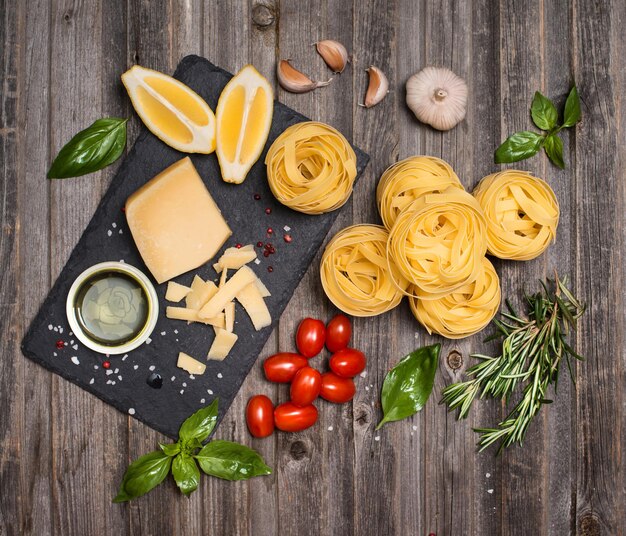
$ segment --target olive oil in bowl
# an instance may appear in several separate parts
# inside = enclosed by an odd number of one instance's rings
[[[126,264],[110,262],[96,265],[82,273],[73,284],[68,296],[67,305],[68,320],[72,329],[80,341],[88,347],[101,353],[116,354],[130,351],[146,341],[154,327],[158,313],[158,303],[154,288],[144,274],[135,268]]]

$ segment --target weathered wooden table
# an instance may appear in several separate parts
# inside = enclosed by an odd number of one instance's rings
[[[626,438],[626,356],[624,350],[624,208],[626,115],[622,105],[626,79],[625,2],[525,0],[507,2],[330,0],[144,1],[0,0],[0,95],[1,234],[0,253],[0,534],[124,535],[128,534],[375,535],[622,534],[626,523],[626,476],[622,446]],[[471,361],[467,354],[483,349],[481,336],[444,344],[434,394],[425,409],[412,419],[373,431],[379,415],[378,394],[386,370],[410,349],[434,341],[413,320],[406,303],[385,316],[355,322],[354,344],[367,352],[369,376],[361,382],[354,403],[339,407],[322,403],[319,425],[302,433],[253,440],[246,431],[243,414],[248,396],[260,392],[283,398],[286,390],[267,384],[255,366],[218,432],[219,437],[241,441],[260,450],[274,469],[274,476],[233,484],[207,478],[189,500],[180,495],[172,482],[125,506],[110,503],[129,460],[155,447],[160,435],[22,357],[19,348],[21,337],[91,216],[116,167],[82,178],[48,182],[44,176],[53,156],[73,134],[101,116],[130,116],[130,143],[140,127],[118,77],[134,62],[170,73],[182,56],[195,52],[231,71],[251,62],[274,83],[275,60],[288,57],[318,80],[330,74],[310,44],[322,38],[338,38],[356,55],[353,64],[328,87],[302,96],[277,91],[278,99],[310,117],[333,124],[372,156],[372,162],[333,231],[353,222],[377,222],[373,192],[379,175],[392,161],[414,154],[436,155],[450,161],[468,189],[494,170],[493,149],[510,133],[530,127],[528,106],[536,89],[562,102],[574,80],[582,96],[583,120],[574,133],[564,135],[567,168],[561,172],[540,155],[520,165],[547,179],[556,191],[562,210],[557,242],[541,258],[528,263],[497,262],[504,296],[514,296],[554,270],[571,276],[575,290],[589,305],[574,340],[587,361],[576,368],[577,388],[572,387],[565,371],[554,403],[535,420],[523,448],[512,448],[501,457],[475,452],[473,426],[495,423],[505,410],[495,403],[479,403],[466,423],[437,405],[440,388],[460,378]],[[429,64],[448,66],[467,80],[471,93],[466,121],[443,135],[417,123],[404,104],[404,83],[410,74]],[[295,325],[304,313],[324,318],[333,312],[320,287],[316,260],[298,290],[262,355],[290,346]],[[373,64],[387,73],[392,85],[388,98],[372,110],[360,108],[367,82],[365,68]]]

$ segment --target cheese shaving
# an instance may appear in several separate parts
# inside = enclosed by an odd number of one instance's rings
[[[388,263],[386,254],[388,233],[384,227],[376,225],[355,225],[342,230],[327,245],[322,258],[320,269],[321,282],[325,292],[334,305],[348,314],[361,317],[378,315],[391,309],[399,304],[409,283],[397,270],[392,263]],[[390,276],[390,266],[395,276]]]
[[[437,194],[428,194],[419,198],[400,214],[389,234],[387,257],[390,264],[395,263],[400,273],[420,291],[431,299],[436,299],[456,290],[478,278],[482,270],[482,259],[487,249],[485,217],[476,199],[466,192],[450,186],[444,192]],[[403,289],[403,282],[396,281],[399,289]]]
[[[500,305],[501,294],[498,276],[492,264],[487,258],[482,257],[482,271],[476,280],[465,284],[453,292],[436,299],[421,299],[414,296],[409,297],[410,307],[415,317],[427,330],[430,334],[435,333],[451,339],[458,339],[472,335],[480,331],[488,325],[495,315]],[[419,297],[424,296],[417,288],[416,293]]]
[[[474,191],[474,195],[481,206],[487,219],[487,241],[489,253],[502,259],[521,260],[534,259],[544,251],[555,238],[559,217],[559,206],[554,192],[546,182],[526,172],[515,170],[508,170],[492,174],[483,178]]]
[[[231,333],[223,329],[215,328],[215,338],[209,350],[207,359],[221,361],[227,357],[239,337],[235,333]]]
[[[172,281],[168,282],[168,284],[165,299],[171,302],[179,302],[189,294],[192,290],[191,288]]]
[[[220,258],[217,263],[214,264],[214,269],[219,273],[221,273],[222,269],[238,269],[244,265],[256,259],[257,255],[253,245],[249,244],[240,248],[234,247],[227,248],[224,253]]]
[[[228,302],[232,301],[239,292],[246,286],[254,282],[257,277],[255,273],[247,266],[243,266],[232,276],[204,306],[199,312],[199,318],[212,318],[225,309]]]
[[[271,315],[263,298],[257,286],[253,283],[248,285],[237,293],[236,297],[248,314],[256,330],[258,331],[263,328],[271,325]]]
[[[356,156],[353,149],[343,135],[335,129],[326,124],[310,121],[296,124],[288,128],[274,141],[267,154],[265,161],[270,189],[278,201],[294,210],[309,214],[322,214],[336,209],[344,205],[352,193],[353,185],[357,173],[356,164]]]
[[[222,328],[225,328],[225,317],[224,313],[219,313],[213,317],[207,318],[203,318],[199,316],[199,311],[187,308],[167,306],[166,311],[166,317],[171,319],[180,320],[184,320],[190,322],[198,322]]]
[[[441,193],[449,187],[464,189],[458,177],[448,163],[438,158],[429,156],[413,156],[398,162],[389,167],[383,174],[378,184],[376,192],[377,202],[380,215],[386,228],[391,229],[398,215],[402,212],[414,201],[424,195],[431,193]]]

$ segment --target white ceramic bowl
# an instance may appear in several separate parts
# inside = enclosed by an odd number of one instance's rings
[[[72,285],[68,293],[66,304],[66,313],[70,327],[75,336],[84,346],[102,354],[115,355],[127,353],[143,344],[150,336],[157,322],[159,309],[158,298],[154,287],[146,275],[135,267],[121,262],[104,262],[92,266],[80,274]],[[148,300],[148,313],[146,321],[140,332],[131,340],[119,345],[103,345],[87,336],[83,330],[77,318],[74,303],[77,293],[83,283],[95,273],[116,272],[125,274],[135,280],[144,290]]]

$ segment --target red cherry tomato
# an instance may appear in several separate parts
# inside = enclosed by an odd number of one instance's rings
[[[354,397],[356,390],[354,382],[351,378],[345,378],[338,376],[332,372],[327,372],[322,375],[322,384],[320,392],[320,396],[329,402],[342,404],[349,401]]]
[[[317,421],[318,413],[317,409],[312,405],[301,407],[297,406],[291,402],[287,402],[276,407],[274,411],[274,422],[276,427],[282,431],[291,432],[297,432],[309,428]]]
[[[299,370],[308,365],[308,360],[304,357],[296,353],[278,353],[267,358],[263,364],[265,375],[268,381],[280,383],[287,383],[291,381]]]
[[[273,417],[274,407],[270,399],[264,395],[257,395],[250,398],[246,410],[246,418],[248,429],[253,437],[262,438],[271,435],[274,430],[274,421]]]
[[[311,358],[319,354],[324,346],[325,340],[325,326],[323,322],[319,320],[311,318],[304,318],[298,327],[296,338],[296,343],[299,353],[307,358]]]
[[[332,371],[339,376],[347,378],[354,377],[365,369],[366,361],[364,354],[356,349],[346,348],[333,354],[329,361],[329,365]]]
[[[310,405],[319,395],[321,387],[321,374],[316,370],[307,366],[297,371],[292,381],[290,389],[290,397],[292,402],[296,405],[301,407]]]
[[[350,320],[344,314],[338,314],[330,320],[326,328],[326,345],[329,351],[333,353],[343,349],[347,347],[349,343],[352,329]]]

